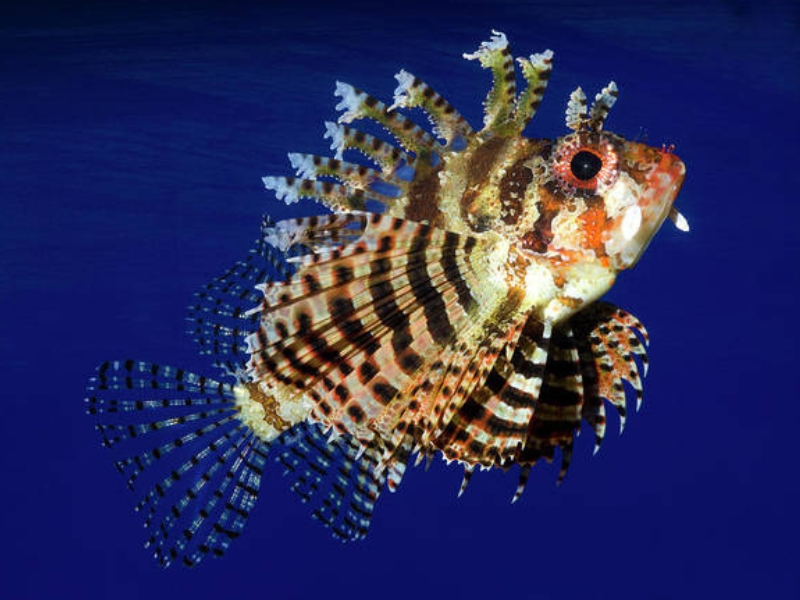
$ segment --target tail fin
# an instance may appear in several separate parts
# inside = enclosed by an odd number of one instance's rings
[[[88,385],[87,412],[96,418],[96,426],[104,445],[116,453],[115,465],[132,491],[144,491],[135,509],[143,516],[149,536],[146,544],[163,567],[178,559],[191,567],[208,554],[221,556],[240,533],[256,500],[268,449],[237,417],[235,384],[216,380],[182,370],[139,361],[128,360],[102,363]]]
[[[367,534],[375,504],[386,481],[386,472],[376,470],[379,457],[376,449],[365,449],[345,434],[329,441],[318,424],[302,422],[269,444],[262,441],[238,417],[236,382],[217,380],[179,369],[135,360],[103,362],[88,385],[87,413],[94,417],[103,445],[115,453],[115,465],[132,491],[141,493],[135,509],[143,518],[148,537],[145,546],[152,549],[156,560],[165,568],[178,560],[191,567],[210,554],[221,557],[240,534],[257,498],[262,474],[270,450],[291,481],[293,490],[312,506],[313,516],[341,540],[358,540]]]

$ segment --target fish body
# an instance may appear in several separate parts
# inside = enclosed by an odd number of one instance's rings
[[[521,135],[540,100],[553,63],[550,51],[520,61],[529,87],[517,97],[507,40],[500,33],[470,56],[494,71],[494,86],[487,99],[484,128],[476,132],[436,91],[403,70],[393,105],[427,109],[440,140],[398,115],[393,109],[351,85],[336,84],[343,114],[338,129],[329,125],[337,159],[290,154],[301,178],[265,178],[266,186],[288,201],[313,197],[339,213],[327,220],[302,220],[281,224],[269,236],[309,248],[290,281],[270,283],[265,289],[260,329],[250,337],[250,375],[278,405],[306,405],[312,419],[367,444],[385,445],[387,460],[413,429],[412,451],[441,450],[446,458],[489,466],[513,464],[522,448],[542,380],[534,375],[519,382],[529,399],[520,406],[511,406],[483,385],[492,372],[507,384],[519,375],[507,361],[520,347],[520,359],[545,364],[550,332],[609,291],[619,271],[633,265],[669,213],[685,172],[684,164],[671,152],[648,147],[603,130],[604,121],[618,94],[613,82],[600,92],[589,110],[581,90],[572,94],[566,116],[570,134],[555,140],[528,139]],[[366,118],[384,125],[402,145],[380,173],[362,172],[337,158],[348,147],[364,151],[373,144],[342,124]],[[448,435],[465,411],[492,413],[496,422],[489,432],[467,424]],[[346,243],[314,238],[325,231],[342,228],[360,232]],[[384,211],[371,214],[344,212],[364,209],[367,198],[384,205]],[[396,190],[394,194],[376,192],[377,185]],[[412,174],[400,178],[401,168]]]
[[[191,565],[208,553],[221,554],[240,530],[255,499],[266,458],[271,452],[296,479],[294,486],[305,500],[324,498],[313,513],[343,540],[365,535],[374,505],[383,487],[396,490],[410,458],[436,454],[464,466],[463,492],[475,468],[520,466],[521,477],[514,500],[522,493],[530,467],[560,450],[562,479],[570,463],[573,439],[583,420],[593,428],[598,447],[605,434],[605,401],[614,405],[624,423],[627,380],[641,402],[641,368],[646,367],[647,332],[628,312],[600,300],[621,271],[634,265],[667,216],[681,226],[686,223],[673,207],[686,167],[671,150],[648,147],[604,130],[605,120],[619,93],[613,82],[597,94],[590,108],[580,88],[571,95],[567,110],[567,134],[555,140],[525,138],[522,134],[542,100],[552,67],[552,51],[518,60],[526,87],[517,94],[513,60],[504,34],[496,33],[467,57],[491,70],[494,84],[486,99],[483,128],[475,130],[444,98],[412,74],[401,70],[391,107],[350,85],[337,82],[340,122],[325,124],[335,157],[290,153],[297,177],[264,177],[264,185],[287,203],[313,198],[332,213],[266,224],[252,255],[203,289],[191,311],[195,338],[223,373],[219,380],[134,361],[105,362],[90,385],[89,407],[108,447],[187,424],[190,433],[116,462],[131,484],[166,455],[178,465],[142,499],[157,557],[164,565],[179,557]],[[396,139],[396,145],[359,131],[349,124],[358,119],[376,120]],[[397,108],[422,108],[432,120],[432,132],[409,121]],[[360,151],[373,165],[345,161],[344,152]],[[147,422],[154,410],[167,417]]]

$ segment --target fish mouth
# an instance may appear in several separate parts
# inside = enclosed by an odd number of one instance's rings
[[[657,167],[648,178],[646,186],[647,191],[640,201],[639,206],[641,210],[641,226],[631,241],[631,245],[634,250],[632,258],[625,267],[631,267],[635,265],[665,220],[669,218],[680,231],[689,231],[688,221],[673,205],[676,197],[682,186],[686,172],[685,164],[669,147],[661,150],[661,159]]]
[[[659,229],[666,218],[670,219],[677,229],[685,232],[689,230],[688,220],[674,207],[674,202],[685,178],[686,168],[682,160],[674,154],[672,146],[662,149],[662,158],[657,169],[651,177],[657,177],[655,184],[661,199],[659,203],[663,208],[659,213],[653,233]]]

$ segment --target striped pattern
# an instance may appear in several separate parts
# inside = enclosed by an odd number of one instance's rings
[[[464,54],[464,58],[471,60],[478,60],[482,67],[491,69],[493,78],[493,84],[484,103],[484,124],[486,130],[502,135],[511,133],[509,127],[513,120],[516,98],[516,86],[513,57],[505,35],[494,30],[492,40],[483,43],[477,51],[471,54]]]
[[[268,449],[236,417],[233,385],[175,368],[129,360],[108,362],[100,366],[88,387],[87,412],[94,416],[104,445],[115,452],[117,468],[133,491],[145,490],[135,510],[143,515],[149,537],[146,544],[163,567],[178,559],[190,567],[208,554],[220,557],[240,533],[255,502]]]
[[[566,112],[566,126],[570,129],[577,132],[586,129],[587,117],[587,103],[585,94],[580,86],[571,93]]]
[[[552,51],[518,60],[526,86],[517,96],[515,66],[505,35],[493,31],[493,38],[467,57],[492,70],[493,84],[485,103],[484,127],[479,133],[431,86],[401,70],[392,107],[347,84],[337,83],[339,124],[325,124],[335,158],[295,153],[288,155],[297,177],[264,177],[264,186],[289,204],[306,198],[321,202],[335,214],[264,223],[262,236],[249,256],[202,288],[189,308],[190,334],[222,374],[217,380],[179,369],[130,360],[104,363],[89,383],[87,407],[128,486],[142,494],[136,508],[142,514],[156,560],[166,566],[178,560],[190,566],[209,554],[221,556],[242,530],[256,499],[268,451],[283,469],[293,491],[311,507],[312,515],[343,541],[366,536],[381,491],[398,489],[412,455],[430,459],[436,451],[463,466],[462,495],[477,467],[521,467],[514,501],[520,498],[535,462],[560,457],[559,483],[569,469],[575,433],[584,419],[593,429],[598,449],[606,428],[605,402],[613,404],[624,426],[628,384],[641,404],[647,333],[636,318],[607,302],[584,303],[604,292],[605,264],[583,238],[604,235],[604,198],[569,186],[558,186],[551,142],[520,137],[541,102],[552,68]],[[613,81],[596,96],[590,110],[580,87],[570,96],[566,124],[575,131],[600,133],[618,92]],[[366,118],[386,128],[401,148],[345,125]],[[433,135],[395,110],[399,107],[423,109],[432,121]],[[344,150],[360,151],[374,166],[343,161]],[[573,211],[591,205],[591,219],[569,218]]]
[[[284,475],[290,482],[291,488],[311,509],[313,517],[330,529],[334,536],[344,541],[361,539],[366,535],[370,525],[375,504],[386,482],[386,471],[378,472],[379,454],[375,448],[364,448],[348,436],[340,436],[329,442],[320,424],[302,423],[286,433],[276,441],[275,460],[284,468]]]
[[[474,135],[474,131],[469,124],[448,101],[435,91],[431,86],[404,70],[395,75],[399,85],[395,91],[393,108],[397,107],[414,108],[420,108],[426,112],[431,120],[434,134],[445,139],[447,146],[451,146],[457,138],[466,139]]]
[[[559,474],[559,481],[563,480],[571,461],[574,432],[580,427],[582,405],[584,400],[583,380],[579,356],[572,331],[567,325],[554,329],[539,399],[534,416],[530,422],[526,442],[518,460],[522,464],[533,466],[539,459],[544,458],[549,462],[553,459],[557,447],[561,450],[561,468]]]
[[[517,99],[514,118],[514,129],[517,134],[521,134],[536,112],[543,98],[553,67],[553,52],[549,50],[542,53],[533,55],[528,59],[519,57],[517,60],[521,67],[523,76],[526,82],[526,88]]]
[[[399,113],[390,109],[382,102],[362,91],[346,83],[337,82],[336,86],[335,95],[342,99],[335,109],[344,111],[338,120],[340,124],[349,123],[357,119],[370,119],[385,127],[397,140],[403,148],[418,155],[428,155],[442,147],[432,135]]]
[[[209,356],[225,375],[242,370],[249,356],[245,342],[246,337],[258,328],[258,315],[251,311],[261,303],[263,296],[255,287],[268,280],[273,281],[287,280],[294,268],[286,261],[288,257],[276,250],[267,240],[266,236],[261,236],[244,260],[237,262],[223,274],[215,278],[195,293],[194,302],[188,307],[187,320],[190,324],[187,332],[199,346],[201,355]],[[275,225],[266,218],[264,225],[265,231]]]
[[[303,257],[296,273],[288,283],[265,287],[261,329],[248,340],[253,356],[251,375],[277,381],[293,393],[307,393],[316,401],[315,417],[368,441],[372,435],[364,429],[368,422],[379,418],[393,400],[408,401],[408,394],[414,383],[432,369],[438,355],[452,344],[458,332],[470,327],[476,304],[469,289],[481,284],[472,273],[470,258],[479,243],[473,238],[447,233],[424,225],[374,214],[357,241],[341,250],[317,251]],[[328,219],[322,218],[286,226],[304,228],[300,236],[315,237],[315,229],[327,227]],[[329,219],[340,220],[348,217],[338,214]]]
[[[611,108],[617,100],[619,92],[616,84],[612,81],[596,95],[595,100],[589,112],[588,130],[592,131],[601,131]]]
[[[620,308],[606,302],[596,302],[573,319],[576,335],[582,342],[581,353],[587,358],[581,362],[584,366],[588,401],[584,417],[595,429],[598,448],[602,441],[605,425],[605,415],[594,407],[601,406],[604,399],[610,402],[615,408],[619,417],[620,433],[624,428],[627,413],[626,404],[627,397],[624,382],[628,383],[634,392],[637,410],[641,407],[643,396],[642,377],[646,374],[648,363],[646,349],[649,337],[642,323],[634,316]]]
[[[323,157],[309,154],[289,153],[289,157],[292,167],[296,170],[298,178],[315,179],[319,177],[331,177],[355,189],[380,192],[380,190],[371,189],[380,184],[384,190],[393,189],[392,197],[398,196],[407,189],[407,182],[400,179],[389,173],[383,173],[362,165],[328,157]]]
[[[214,279],[196,295],[201,304],[190,307],[191,323],[202,322],[202,327],[193,331],[196,340],[206,352],[218,359],[223,357],[229,373],[241,372],[249,356],[243,351],[245,343],[234,333],[257,328],[258,314],[251,311],[252,307],[263,300],[263,293],[254,288],[268,281],[286,281],[295,267],[291,264],[293,252],[280,252],[268,241],[290,237],[306,250],[311,252],[354,242],[344,231],[360,236],[367,224],[366,216],[332,216],[289,220],[278,224],[266,219],[262,228],[263,234],[245,260],[238,262],[223,275]],[[386,481],[386,473],[377,471],[380,454],[375,448],[365,448],[347,435],[329,439],[318,424],[301,423],[286,432],[271,444],[271,452],[282,467],[293,491],[312,507],[312,516],[331,530],[334,536],[343,540],[362,539],[369,528],[374,506]],[[202,307],[202,321],[197,321]]]
[[[390,205],[394,198],[375,191],[367,191],[353,188],[349,185],[335,183],[331,181],[320,181],[308,179],[297,179],[293,177],[264,177],[262,180],[266,189],[274,191],[277,197],[289,204],[297,202],[301,199],[315,200],[320,202],[330,209],[336,211],[365,211],[369,200],[385,205]]]
[[[275,247],[286,255],[285,261],[292,269],[296,269],[296,265],[304,260],[304,256],[328,255],[360,241],[371,218],[367,213],[340,213],[291,219],[265,225],[262,230],[265,243]]]
[[[549,326],[530,317],[525,323],[517,340],[510,359],[502,351],[503,347],[497,349],[496,358],[482,384],[471,392],[463,403],[459,404],[436,441],[437,447],[449,458],[472,464],[504,467],[511,464],[525,443],[530,420],[533,416],[542,383],[550,332]]]
[[[559,481],[563,480],[570,465],[574,435],[583,419],[595,431],[596,451],[604,440],[606,422],[605,401],[614,405],[620,417],[620,425],[624,425],[626,410],[626,393],[622,381],[628,381],[635,392],[638,409],[642,396],[640,365],[645,369],[647,364],[646,351],[647,333],[640,321],[625,311],[609,303],[597,301],[554,330],[535,413],[529,425],[528,436],[517,463],[531,468],[541,457],[551,462],[558,448],[561,454]]]
[[[331,150],[336,151],[336,159],[341,160],[344,151],[349,149],[359,151],[380,167],[385,175],[396,174],[404,168],[413,168],[416,162],[416,157],[380,139],[351,127],[329,122],[325,122],[326,132],[324,137],[331,139]]]
[[[606,118],[617,99],[619,92],[616,84],[612,81],[595,96],[591,109],[587,109],[587,100],[584,91],[579,87],[571,94],[566,113],[566,126],[576,132],[581,131],[601,132]]]

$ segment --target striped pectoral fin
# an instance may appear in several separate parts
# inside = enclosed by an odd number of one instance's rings
[[[361,539],[366,535],[370,525],[375,504],[386,482],[386,473],[378,469],[380,454],[376,448],[363,446],[347,435],[336,436],[332,439],[324,433],[322,425],[315,423],[301,423],[282,435],[276,442],[275,459],[284,467],[284,473],[291,483],[291,489],[311,508],[313,517],[330,530],[334,536],[344,541]]]
[[[493,359],[485,377],[478,379],[471,392],[461,404],[452,403],[443,420],[447,423],[435,441],[436,445],[447,457],[471,464],[506,467],[515,460],[527,437],[529,423],[536,407],[548,352],[550,326],[531,317],[522,320],[516,328],[519,334],[517,339],[513,332],[514,326],[509,330],[512,337],[494,345],[493,352],[482,361],[489,364],[486,358]],[[510,343],[513,352],[506,351]]]
[[[406,398],[419,372],[425,371],[441,350],[451,344],[470,317],[470,309],[476,304],[469,292],[469,255],[476,242],[470,238],[382,215],[374,215],[358,243],[327,255],[317,254],[305,261],[289,283],[266,288],[260,331],[251,338],[252,372],[256,378],[274,378],[310,396],[316,404],[314,416],[356,436],[396,398]]]
[[[493,77],[493,85],[485,100],[485,112],[484,121],[485,129],[501,135],[512,133],[514,128],[514,115],[516,100],[516,87],[514,61],[505,34],[493,30],[493,36],[490,41],[483,42],[476,52],[469,54],[464,54],[464,58],[471,60],[478,60],[482,67],[491,69]]]
[[[374,305],[363,303],[357,310],[355,304],[360,302],[360,293],[351,298],[345,295],[331,295],[320,310],[318,319],[297,317],[296,321],[306,321],[309,329],[280,347],[272,346],[280,356],[271,355],[285,375],[294,367],[298,375],[292,379],[293,385],[314,391],[317,401],[317,417],[355,434],[383,411],[386,405],[403,392],[411,378],[413,370],[421,368],[435,349],[450,340],[444,330],[451,320],[447,313],[459,312],[452,301],[449,305],[441,302],[442,312],[436,312],[433,307],[438,304],[436,288],[425,295],[405,280],[392,289],[392,278],[371,285],[363,292],[375,300]],[[314,303],[313,299],[294,307],[296,315]],[[441,277],[432,281],[434,286],[445,285]],[[421,274],[417,271],[411,271],[412,278]],[[408,277],[407,272],[394,279]]]
[[[556,449],[560,450],[561,462],[558,478],[559,482],[563,480],[571,462],[574,435],[580,426],[582,408],[584,401],[583,379],[578,351],[572,330],[566,325],[559,325],[553,329],[549,352],[542,377],[542,385],[534,415],[529,424],[527,438],[517,461],[524,467],[531,467],[542,458],[550,462],[554,458]]]
[[[88,385],[87,412],[95,418],[104,444],[115,453],[117,467],[131,489],[146,489],[136,508],[144,517],[149,537],[147,544],[164,567],[179,559],[188,565],[195,564],[207,554],[222,555],[242,530],[256,499],[268,448],[238,416],[236,383],[215,380],[183,370],[129,360],[108,362],[100,366]]]
[[[615,305],[605,302],[596,302],[571,319],[578,339],[583,341],[580,346],[583,369],[591,386],[587,388],[587,421],[596,420],[595,432],[604,431],[605,415],[598,407],[605,399],[615,407],[620,419],[620,431],[624,428],[627,412],[627,396],[624,381],[628,381],[635,394],[637,411],[641,404],[643,396],[642,377],[646,374],[647,362],[646,345],[649,339],[645,328],[637,318]],[[598,445],[603,438],[599,435]]]

